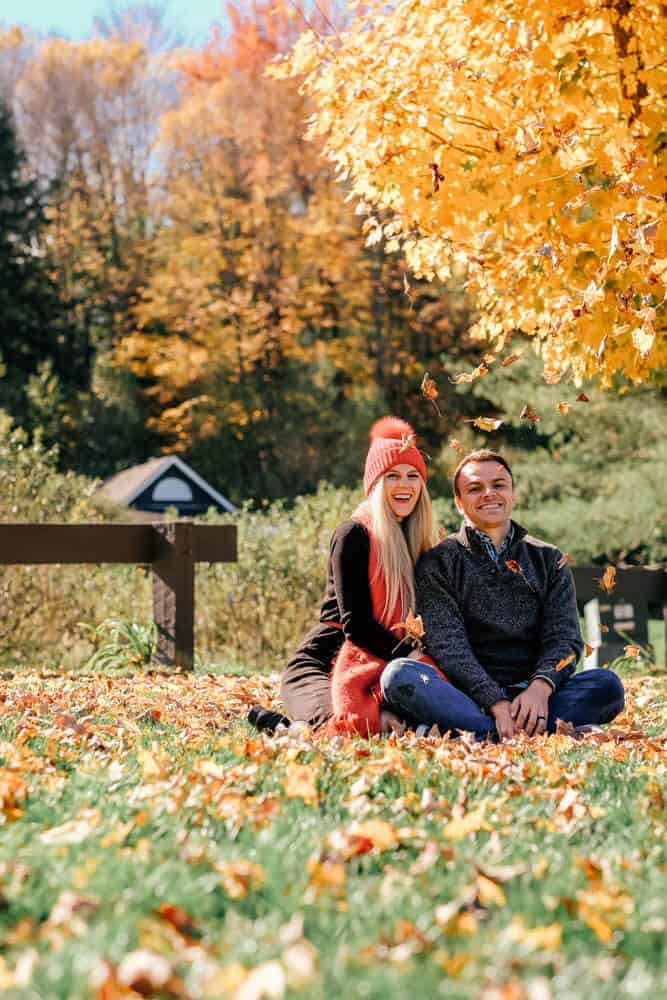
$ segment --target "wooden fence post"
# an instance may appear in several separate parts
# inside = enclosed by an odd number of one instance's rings
[[[185,520],[171,523],[154,522],[152,526],[159,536],[152,565],[153,577],[153,606],[154,618],[157,628],[157,644],[154,660],[161,665],[174,666],[182,670],[191,671],[194,666],[194,573],[193,522]]]

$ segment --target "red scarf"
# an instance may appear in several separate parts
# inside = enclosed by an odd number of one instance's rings
[[[332,676],[332,699],[334,714],[327,727],[330,736],[340,733],[357,733],[364,736],[377,734],[381,731],[380,716],[381,695],[380,686],[380,677],[387,661],[356,645],[346,638],[335,660]],[[387,628],[399,624],[403,619],[399,600],[386,618],[382,619],[387,596],[386,581],[383,574],[378,572],[379,561],[378,544],[372,530],[372,521],[367,511],[362,507],[356,510],[352,517],[366,528],[369,534],[370,546],[368,573],[373,617]],[[398,646],[405,633],[403,629],[392,629]],[[430,658],[423,656],[422,662],[436,666]]]

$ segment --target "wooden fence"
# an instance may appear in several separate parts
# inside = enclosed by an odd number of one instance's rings
[[[160,522],[149,524],[0,524],[0,564],[142,564],[151,566],[153,579],[153,611],[157,632],[156,663],[186,670],[194,669],[194,571],[196,562],[232,562],[237,560],[237,533],[234,525],[203,525],[180,520],[175,522]]]
[[[194,661],[194,612],[195,604],[194,571],[196,562],[232,562],[237,560],[237,533],[234,525],[206,525],[181,520],[148,524],[58,524],[0,523],[0,564],[142,564],[151,566],[153,577],[153,606],[157,635],[156,662],[190,671]],[[664,618],[667,651],[667,574],[664,569],[635,567],[617,570],[613,595],[605,595],[600,588],[601,567],[573,567],[579,607],[596,596],[613,617],[613,610],[624,603],[632,608],[636,626],[641,634],[649,616]]]

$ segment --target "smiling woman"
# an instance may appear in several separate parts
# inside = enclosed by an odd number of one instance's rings
[[[292,720],[304,720],[314,727],[327,723],[329,733],[350,731],[368,735],[398,726],[398,720],[382,712],[378,681],[387,662],[400,651],[408,652],[404,621],[415,608],[414,567],[419,557],[432,546],[431,504],[426,485],[426,467],[411,426],[398,418],[386,417],[373,424],[363,480],[366,499],[334,533],[331,541],[326,588],[318,625],[306,636],[287,666],[282,679],[282,699]]]

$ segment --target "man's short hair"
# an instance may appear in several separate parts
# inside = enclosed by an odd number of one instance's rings
[[[489,449],[479,449],[471,452],[462,458],[455,470],[453,477],[453,487],[455,496],[459,496],[458,483],[459,476],[463,468],[468,464],[474,462],[486,462],[493,461],[498,463],[504,467],[509,474],[513,487],[514,485],[514,477],[510,466],[505,458],[498,453]]]

